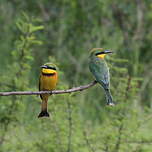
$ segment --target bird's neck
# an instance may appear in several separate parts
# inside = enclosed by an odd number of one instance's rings
[[[48,77],[56,75],[56,73],[42,73],[41,72],[42,76],[47,76]]]

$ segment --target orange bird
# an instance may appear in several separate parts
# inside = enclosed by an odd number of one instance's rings
[[[55,65],[51,63],[47,63],[41,66],[41,72],[39,80],[39,91],[51,91],[55,89],[56,87],[56,86],[58,79],[58,75],[56,69],[56,65]],[[39,115],[38,114],[38,118],[43,117],[49,117],[48,109],[47,107],[48,103],[48,99],[50,95],[48,94],[44,94],[40,95],[42,102],[41,107],[41,111]]]

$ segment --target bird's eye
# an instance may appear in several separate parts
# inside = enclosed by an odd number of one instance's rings
[[[47,69],[57,70],[56,69],[55,67],[47,67]]]
[[[54,70],[56,70],[56,68],[54,67],[51,68]]]

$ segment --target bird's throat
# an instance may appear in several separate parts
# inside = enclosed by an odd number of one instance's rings
[[[102,59],[104,59],[104,58],[106,54],[100,54],[96,56],[99,58]]]
[[[52,75],[56,74],[56,71],[51,69],[42,69],[42,74],[45,75],[49,75],[47,76]]]

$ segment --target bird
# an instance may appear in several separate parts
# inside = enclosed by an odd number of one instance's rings
[[[51,63],[45,63],[45,64],[41,66],[41,68],[39,80],[39,91],[51,91],[55,89],[56,88],[57,80],[58,82],[58,77],[57,68],[55,64]],[[48,99],[50,95],[48,94],[41,94],[40,97],[42,101],[41,106],[41,111],[38,116],[38,118],[43,117],[49,117],[48,109],[47,107],[48,103]]]
[[[113,53],[112,51],[101,48],[95,48],[90,51],[89,62],[89,67],[90,71],[93,75],[95,79],[95,81],[101,85],[105,92],[106,97],[106,101],[107,105],[113,106],[115,105],[113,99],[113,98],[110,91],[110,80],[109,69],[105,60],[105,56],[108,54]]]

